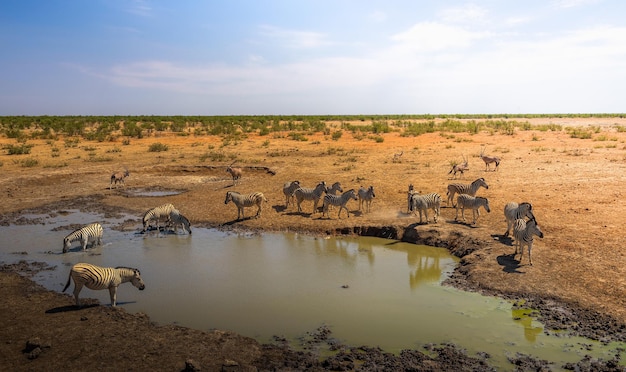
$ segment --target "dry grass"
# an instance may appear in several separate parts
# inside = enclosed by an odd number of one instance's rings
[[[490,198],[491,214],[482,213],[476,226],[454,223],[455,209],[443,208],[440,223],[416,226],[417,230],[457,231],[485,242],[485,247],[464,258],[469,264],[469,279],[483,287],[507,293],[535,293],[541,296],[553,296],[604,312],[626,322],[626,250],[621,243],[626,207],[622,197],[626,175],[626,134],[611,127],[619,119],[543,119],[531,119],[532,125],[553,124],[583,128],[587,126],[600,127],[600,134],[612,140],[599,142],[592,139],[574,138],[566,131],[517,131],[513,134],[484,131],[476,134],[460,133],[432,133],[403,138],[398,132],[362,136],[346,131],[337,139],[340,123],[331,124],[330,134],[308,133],[298,138],[282,132],[263,136],[252,135],[228,140],[215,136],[167,136],[132,139],[126,146],[121,139],[114,142],[80,142],[73,147],[62,141],[31,140],[31,153],[23,155],[0,155],[2,174],[0,190],[5,201],[0,212],[4,213],[42,205],[47,202],[84,195],[103,195],[103,203],[130,209],[138,214],[166,200],[176,205],[193,223],[214,226],[226,224],[253,229],[304,231],[318,233],[333,232],[342,227],[365,226],[412,225],[417,219],[406,215],[406,190],[411,182],[419,192],[439,192],[444,200],[451,162],[468,156],[470,169],[461,181],[467,183],[484,176],[491,188],[481,189],[478,194]],[[374,185],[376,194],[371,213],[336,219],[336,212],[323,219],[320,214],[310,215],[312,203],[304,203],[304,214],[296,213],[295,205],[284,211],[283,183],[297,179],[310,188],[323,179],[329,184],[339,180],[345,189]],[[546,238],[536,239],[533,251],[533,267],[524,263],[511,273],[501,264],[502,259],[514,251],[514,247],[499,241],[506,228],[502,208],[509,201],[531,201]],[[245,192],[262,191],[269,199],[261,218],[236,222],[236,207],[222,203],[227,190]],[[128,168],[131,174],[126,183],[129,188],[172,188],[188,190],[183,194],[165,198],[129,198],[120,190],[108,190],[110,173]],[[478,157],[482,145],[487,145],[487,154],[502,157],[498,172],[484,172],[484,162]],[[234,186],[224,167],[234,161],[245,170],[241,184]],[[156,152],[148,150],[156,143],[166,145],[167,150]],[[393,163],[393,154],[404,150],[401,160]],[[26,159],[36,159],[38,164],[24,167]],[[357,210],[358,202],[350,202],[350,212]],[[273,176],[260,167],[269,167],[277,172]],[[14,140],[2,138],[0,144],[13,144]],[[607,141],[613,146],[597,146]]]

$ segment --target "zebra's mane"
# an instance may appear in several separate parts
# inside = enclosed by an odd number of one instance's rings
[[[139,269],[135,268],[128,267],[124,266],[118,266],[114,268],[117,269],[126,269],[130,270],[134,272],[136,271],[139,275],[140,273]]]

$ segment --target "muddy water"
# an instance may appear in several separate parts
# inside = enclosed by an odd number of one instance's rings
[[[74,212],[65,215],[45,216],[28,216],[35,224],[0,227],[0,261],[9,263],[21,260],[44,261],[57,266],[57,270],[41,272],[35,279],[49,289],[62,290],[71,266],[79,261],[104,266],[132,266],[140,269],[147,288],[141,293],[127,283],[119,287],[118,304],[130,311],[147,313],[154,321],[181,325],[206,330],[214,328],[231,330],[267,343],[275,334],[293,340],[324,325],[332,329],[332,336],[347,344],[377,346],[392,352],[408,348],[419,348],[428,343],[452,342],[467,350],[470,355],[482,351],[491,354],[490,363],[507,369],[506,357],[521,353],[561,364],[579,361],[585,354],[611,360],[617,347],[625,348],[624,343],[605,346],[586,339],[549,336],[543,333],[542,325],[506,301],[441,286],[440,282],[453,270],[458,260],[448,254],[447,250],[372,238],[317,238],[296,234],[235,234],[208,229],[194,228],[192,236],[151,232],[139,235],[140,225],[138,217],[135,231],[120,231],[116,228],[126,218],[105,220],[100,216]],[[83,252],[75,242],[70,253],[61,254],[63,236],[72,231],[71,224],[85,224],[90,222],[102,222],[104,229],[104,245]],[[97,298],[104,304],[109,304],[108,291],[92,291],[84,289],[80,296]]]

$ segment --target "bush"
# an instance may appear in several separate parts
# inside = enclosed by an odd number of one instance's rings
[[[168,150],[168,146],[164,144],[157,142],[152,144],[151,144],[148,151],[151,152],[159,152],[166,151]]]
[[[30,154],[31,149],[34,145],[22,144],[20,145],[9,145],[5,146],[5,150],[6,148],[8,152],[8,155],[13,155]]]

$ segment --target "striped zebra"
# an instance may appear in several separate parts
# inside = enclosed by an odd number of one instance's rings
[[[475,196],[477,191],[481,187],[488,189],[489,187],[484,178],[479,178],[474,181],[470,184],[458,184],[460,183],[449,184],[447,188],[447,203],[449,206],[451,202],[453,203],[455,193],[456,194],[466,194],[471,196]],[[455,207],[454,203],[452,207]]]
[[[75,241],[80,241],[82,246],[82,250],[85,251],[89,240],[93,240],[95,245],[102,245],[102,240],[103,230],[102,226],[98,223],[92,223],[74,231],[66,236],[63,241],[63,253],[67,252],[71,246],[71,243]]]
[[[530,219],[535,219],[532,209],[532,205],[527,202],[523,202],[519,204],[515,202],[510,202],[505,205],[504,210],[504,214],[506,219],[507,225],[507,229],[504,234],[504,238],[509,236],[509,232],[517,219],[521,219],[527,217]]]
[[[112,308],[116,306],[116,298],[117,288],[121,283],[130,282],[140,290],[144,290],[145,286],[138,269],[125,267],[107,268],[101,267],[86,263],[77,263],[72,268],[68,277],[68,280],[63,290],[64,293],[69,286],[72,278],[75,286],[73,292],[76,302],[76,306],[80,307],[79,294],[83,286],[93,290],[99,290],[108,289],[110,294],[111,304]]]
[[[374,187],[370,185],[367,189],[361,186],[359,189],[357,194],[359,199],[359,211],[363,210],[363,205],[365,205],[366,212],[370,212],[371,206],[372,201],[375,196]]]
[[[466,208],[472,209],[473,216],[473,220],[472,224],[476,224],[477,219],[480,215],[479,208],[482,206],[489,214],[490,212],[489,202],[487,198],[481,197],[476,197],[466,194],[460,194],[457,198],[456,212],[455,221],[458,221],[458,213],[460,208],[463,221],[466,221],[464,214],[465,207]]]
[[[441,196],[437,193],[432,193],[421,195],[417,192],[410,190],[409,193],[409,212],[415,214],[418,210],[420,217],[420,223],[423,223],[422,216],[422,211],[424,214],[426,219],[426,223],[429,223],[428,213],[428,209],[432,209],[434,213],[434,222],[436,223],[440,215],[441,200]]]
[[[288,208],[289,204],[295,196],[293,194],[296,189],[300,188],[300,182],[296,180],[297,181],[293,181],[285,183],[283,187],[283,192],[286,198],[285,209]]]
[[[178,227],[181,226],[182,229],[192,235],[192,233],[189,220],[177,210],[172,210],[169,215],[169,220],[170,226],[174,228],[174,231],[177,235],[178,231]]]
[[[333,205],[335,206],[339,206],[338,219],[340,216],[342,209],[346,209],[347,216],[349,219],[349,211],[346,205],[350,199],[357,200],[357,195],[354,189],[351,189],[339,195],[328,194],[324,196],[322,218],[325,213],[329,219],[330,217],[328,212],[329,206]]]
[[[313,208],[313,214],[317,212],[318,203],[322,197],[322,194],[327,191],[327,187],[325,182],[321,181],[315,188],[304,188],[302,187],[295,190],[293,194],[296,199],[298,208],[298,212],[302,212],[301,203],[305,200],[312,200],[314,205]]]
[[[143,228],[142,232],[145,232],[150,226],[150,221],[156,221],[156,226],[157,232],[159,229],[159,220],[164,219],[169,219],[170,213],[177,209],[170,203],[164,204],[160,206],[150,209],[144,213],[143,218]]]
[[[517,254],[519,249],[520,259],[520,263],[522,262],[523,254],[523,249],[526,244],[528,248],[529,263],[532,267],[531,251],[534,239],[533,234],[543,239],[544,235],[539,226],[534,218],[533,218],[527,222],[523,219],[518,219],[514,222],[513,233],[515,240],[516,249],[515,254]]]
[[[224,204],[227,204],[232,201],[236,206],[238,210],[238,215],[237,220],[245,218],[244,211],[244,207],[250,207],[257,204],[257,212],[255,218],[260,217],[262,209],[262,201],[269,202],[262,192],[255,192],[248,194],[241,194],[237,192],[231,191],[226,192],[226,196]]]
[[[329,194],[333,195],[337,195],[337,192],[343,193],[344,192],[342,187],[341,186],[340,182],[334,182],[328,189],[327,187],[326,193]]]

